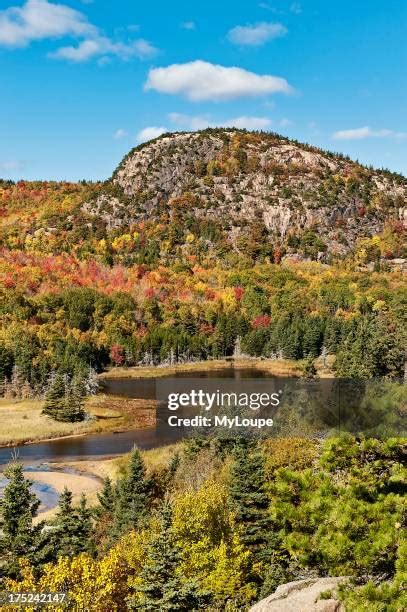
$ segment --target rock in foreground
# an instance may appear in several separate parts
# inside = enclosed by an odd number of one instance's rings
[[[249,612],[341,612],[345,609],[339,600],[335,599],[335,593],[330,599],[320,599],[321,594],[331,590],[333,593],[340,583],[347,579],[343,577],[328,577],[324,578],[313,578],[296,581],[280,585],[273,594],[262,600],[253,606]]]

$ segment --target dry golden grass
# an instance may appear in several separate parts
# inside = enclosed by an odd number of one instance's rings
[[[155,472],[158,472],[168,467],[172,459],[176,452],[182,449],[183,443],[181,442],[146,450],[142,450],[141,452],[146,468],[147,474],[151,474]],[[115,475],[122,474],[125,470],[129,460],[129,453],[125,454],[112,460]]]
[[[74,470],[76,473],[85,475],[91,475],[99,479],[109,477],[114,480],[118,471],[117,458],[112,459],[107,459],[85,460],[76,461],[54,462],[49,462],[49,467],[61,470]]]
[[[20,401],[7,399],[0,399],[0,446],[5,446],[56,438],[66,436],[98,432],[112,429],[118,426],[123,426],[127,421],[118,411],[89,402],[87,409],[97,419],[80,423],[63,423],[55,421],[41,413],[43,402],[34,400],[24,400]]]

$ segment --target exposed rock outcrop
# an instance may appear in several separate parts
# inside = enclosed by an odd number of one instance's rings
[[[167,221],[180,211],[199,221],[214,222],[220,225],[227,240],[237,246],[239,237],[252,224],[263,224],[265,238],[275,245],[283,245],[295,253],[296,243],[294,237],[301,237],[310,230],[320,237],[319,254],[344,255],[354,247],[358,239],[380,233],[389,220],[402,225],[406,218],[407,180],[399,175],[364,167],[348,158],[295,142],[274,134],[254,133],[228,129],[214,129],[201,132],[168,134],[134,149],[124,159],[114,174],[108,191],[82,207],[86,213],[102,220],[111,229],[123,228],[141,220]]]
[[[273,594],[254,605],[249,612],[343,612],[344,608],[340,601],[335,598],[335,591],[339,584],[347,580],[345,577],[328,577],[324,578],[313,578],[296,581],[280,585]]]

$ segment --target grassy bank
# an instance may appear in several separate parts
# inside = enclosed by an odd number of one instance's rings
[[[35,400],[0,399],[0,446],[9,446],[63,437],[132,429],[153,426],[155,422],[155,402],[151,400],[133,399],[100,394],[87,399],[85,408],[92,418],[82,423],[65,423],[57,422],[41,413],[43,402]],[[231,360],[214,360],[167,366],[141,366],[129,368],[115,367],[100,375],[101,380],[122,378],[133,379],[171,376],[177,373],[188,372],[201,372],[207,370],[213,371],[231,368],[238,370],[257,370],[276,376],[301,376],[303,372],[303,363],[299,361],[243,358]],[[330,369],[324,369],[317,359],[316,364],[320,377],[331,376]]]
[[[129,378],[151,378],[169,376],[183,372],[200,372],[206,370],[215,371],[227,368],[260,370],[278,376],[301,376],[303,369],[301,362],[288,360],[259,359],[253,358],[242,358],[240,359],[234,359],[212,360],[180,364],[160,366],[115,367],[108,370],[100,375],[100,379]]]
[[[35,400],[22,400],[0,399],[0,446],[9,446],[62,437],[73,436],[111,431],[120,431],[133,428],[150,426],[154,424],[154,418],[153,405],[142,400],[129,400],[101,395],[87,399],[86,409],[92,418],[88,421],[77,423],[69,423],[57,422],[42,414],[43,402]]]

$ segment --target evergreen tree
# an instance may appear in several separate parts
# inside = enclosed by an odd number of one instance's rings
[[[59,419],[68,422],[80,422],[84,420],[86,415],[84,408],[85,387],[82,378],[76,375],[69,385],[65,394],[63,410]]]
[[[306,359],[304,364],[303,373],[305,379],[312,380],[316,378],[317,378],[318,374],[314,361],[314,357],[310,354]]]
[[[172,530],[172,510],[169,502],[164,502],[159,515],[161,526],[160,532],[154,538],[149,547],[146,560],[140,575],[140,584],[133,596],[128,597],[128,609],[133,610],[139,610],[147,612],[166,611],[189,611],[207,607],[209,594],[200,593],[195,582],[191,581],[182,581],[177,571],[180,560],[180,554]]]
[[[269,554],[268,546],[270,542],[270,522],[268,515],[269,500],[265,488],[264,459],[254,446],[255,443],[244,438],[240,438],[234,449],[234,463],[232,469],[232,479],[230,489],[230,493],[234,506],[238,523],[242,524],[243,528],[242,540],[252,551],[258,560],[268,558]]]
[[[84,420],[86,413],[83,406],[85,393],[85,388],[81,377],[77,376],[71,381],[66,380],[66,377],[57,372],[51,381],[49,388],[46,394],[44,407],[42,412],[55,420],[63,422],[79,422]]]
[[[22,462],[13,462],[4,470],[4,475],[9,481],[4,490],[3,496],[0,500],[0,574],[15,578],[19,573],[19,558],[27,557],[31,563],[35,563],[39,545],[39,537],[43,524],[33,526],[32,518],[36,516],[40,501],[31,490],[32,482],[24,478]]]
[[[111,479],[107,476],[103,481],[103,486],[101,491],[97,495],[99,506],[95,509],[96,516],[100,516],[105,513],[112,514],[114,510],[115,496],[115,491],[113,487]]]
[[[304,320],[303,347],[303,351],[304,355],[311,355],[316,358],[320,353],[322,347],[323,337],[323,324],[322,320],[318,317],[309,317]]]
[[[92,532],[93,528],[92,519],[92,510],[88,507],[86,495],[82,492],[80,499],[79,505],[77,509],[78,525],[79,539],[81,542],[81,552],[86,551],[90,553],[94,553],[96,549],[95,543],[92,538]]]
[[[121,534],[129,528],[133,528],[140,524],[147,514],[149,502],[149,497],[151,486],[151,482],[146,477],[146,472],[143,460],[140,452],[138,448],[134,447],[131,453],[127,473],[118,481],[116,491],[116,497],[114,510],[115,530],[117,535]]]
[[[10,377],[12,372],[14,359],[12,351],[8,349],[0,343],[0,382],[4,382],[5,379]]]
[[[75,508],[72,503],[72,493],[65,487],[59,498],[58,510],[53,525],[53,529],[50,533],[50,544],[54,551],[54,557],[63,556],[74,556],[81,552],[88,551],[92,548],[90,541],[92,527],[91,518],[91,513],[86,504],[86,497],[82,495],[79,507]]]
[[[61,420],[60,417],[62,415],[65,405],[66,381],[61,373],[56,373],[51,380],[45,397],[45,401],[42,413],[56,420]]]

